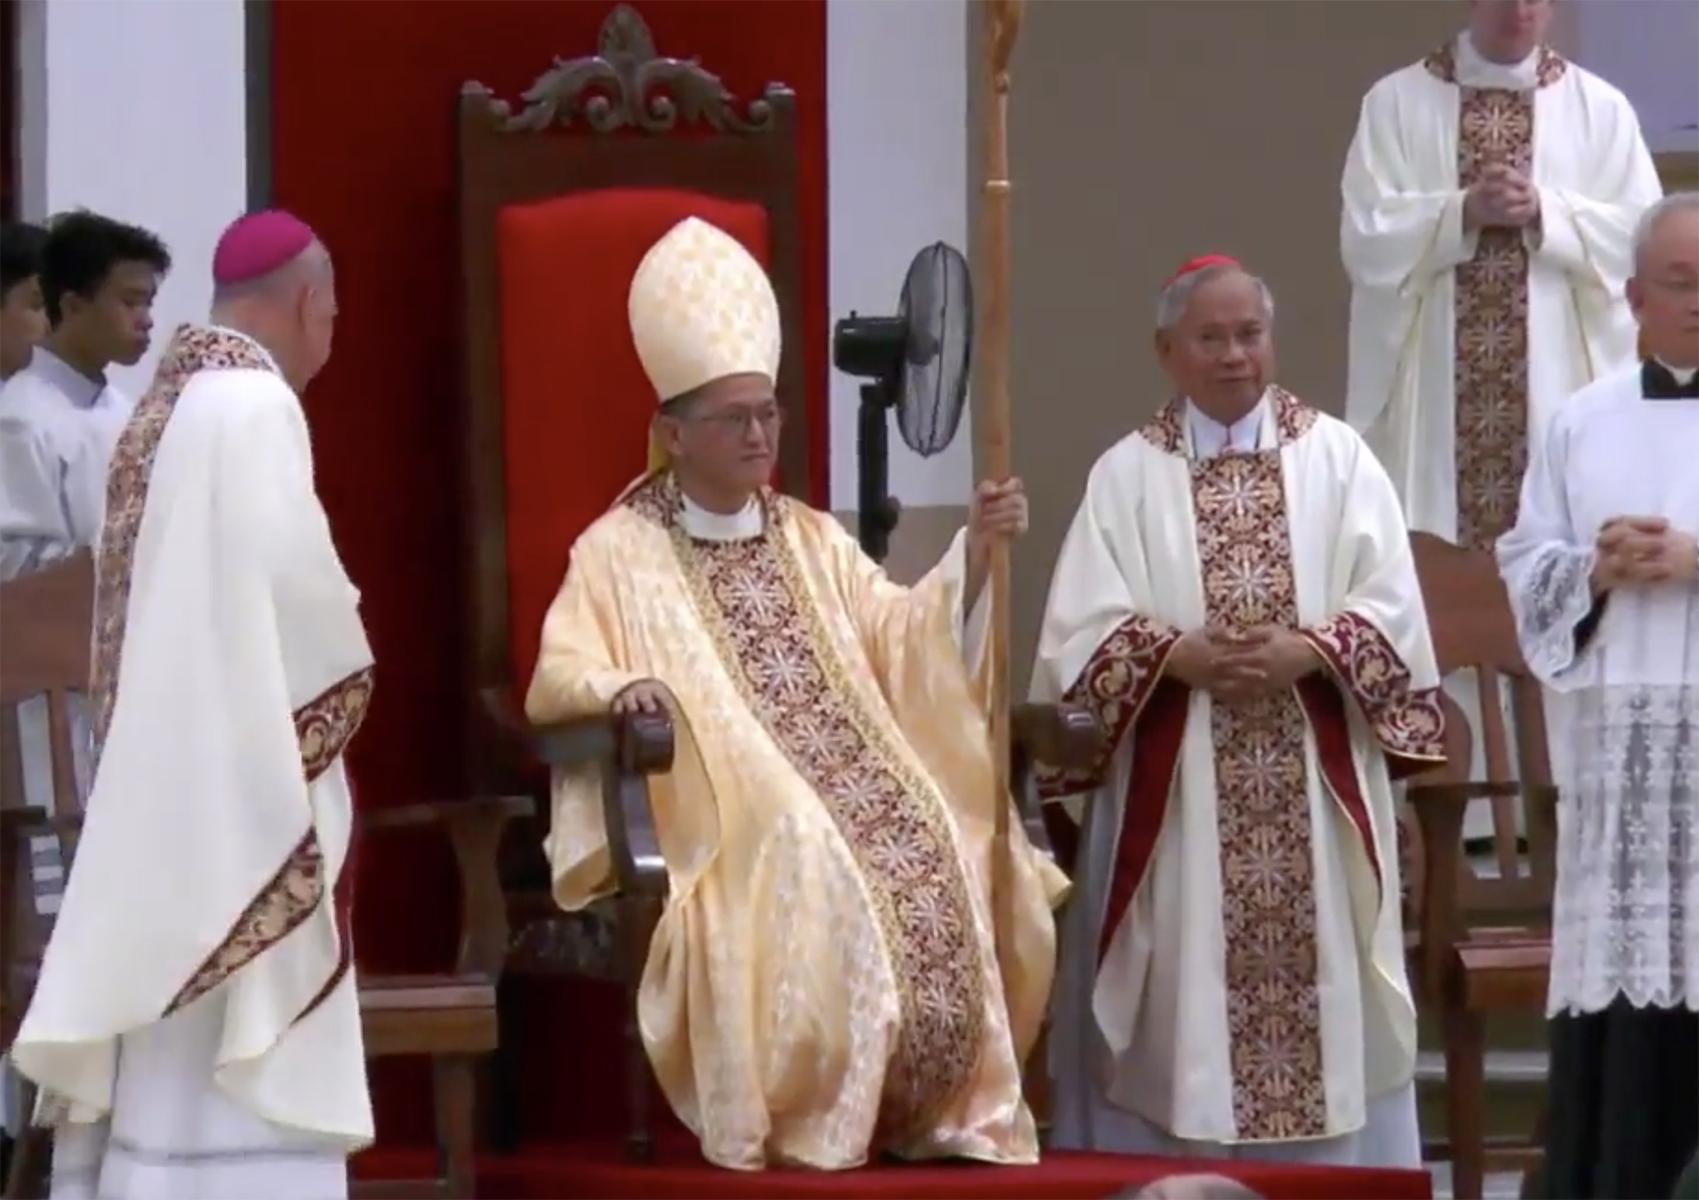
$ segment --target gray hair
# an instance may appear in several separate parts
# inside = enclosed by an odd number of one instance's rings
[[[1164,288],[1157,301],[1156,328],[1160,330],[1172,330],[1183,317],[1197,289],[1207,283],[1230,274],[1246,274],[1256,286],[1261,298],[1265,319],[1272,322],[1275,308],[1272,292],[1263,280],[1247,272],[1237,264],[1217,263],[1184,275]]]
[[[1127,1189],[1117,1193],[1113,1200],[1263,1200],[1261,1194],[1241,1183],[1225,1176],[1202,1174],[1186,1174],[1163,1177],[1137,1189]]]
[[[1686,211],[1699,211],[1699,191],[1680,191],[1667,194],[1644,210],[1636,225],[1633,237],[1633,259],[1637,270],[1648,245],[1664,218],[1672,213]]]

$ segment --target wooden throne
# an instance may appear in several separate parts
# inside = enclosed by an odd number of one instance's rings
[[[622,3],[604,20],[595,56],[555,61],[514,105],[472,82],[459,100],[459,192],[465,333],[463,549],[469,614],[467,754],[474,796],[541,795],[547,767],[600,771],[616,894],[586,913],[562,914],[551,901],[540,820],[509,845],[504,867],[513,937],[504,981],[563,975],[605,980],[625,989],[622,1058],[629,1154],[642,1159],[652,1154],[651,1077],[636,1025],[635,993],[668,886],[644,779],[670,767],[673,733],[665,717],[609,715],[544,729],[527,725],[516,699],[533,671],[544,612],[563,578],[573,540],[642,472],[655,404],[627,328],[626,291],[644,252],[679,220],[698,215],[738,238],[766,265],[778,296],[786,354],[776,386],[788,420],[779,462],[779,486],[800,493],[809,477],[808,391],[802,358],[801,251],[795,99],[790,89],[771,83],[759,99],[743,103],[698,62],[660,56],[639,13]],[[1094,736],[1088,716],[1048,709],[1017,714],[1022,757],[1088,756]],[[515,1060],[496,1079],[494,1141],[511,1146],[522,1122]],[[596,1042],[595,1033],[579,1030],[574,1045]],[[619,1107],[604,1088],[598,1106]],[[504,1021],[517,1011],[504,994]]]

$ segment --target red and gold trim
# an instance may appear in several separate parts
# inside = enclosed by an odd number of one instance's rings
[[[1455,268],[1454,362],[1457,542],[1468,547],[1489,546],[1514,524],[1526,457],[1529,419],[1527,371],[1530,249],[1522,230],[1491,227],[1478,231],[1474,257]],[[1450,42],[1424,59],[1424,66],[1436,79],[1460,87],[1457,161],[1458,187],[1469,188],[1489,166],[1506,165],[1526,176],[1532,173],[1536,91],[1459,86],[1454,46]],[[1548,47],[1541,48],[1537,74],[1538,88],[1550,86],[1566,74],[1568,63]]]
[[[1315,627],[1299,631],[1324,662],[1337,687],[1357,705],[1387,759],[1389,773],[1394,781],[1445,762],[1445,720],[1438,689],[1412,690],[1410,671],[1382,632],[1361,615],[1346,610]]]
[[[763,490],[764,532],[758,537],[726,542],[693,541],[679,522],[683,498],[671,473],[662,473],[630,494],[623,503],[668,531],[698,611],[739,694],[829,813],[856,862],[888,949],[902,1009],[897,1044],[885,1078],[880,1112],[881,1140],[896,1143],[927,1125],[973,1082],[985,1045],[986,993],[971,884],[960,863],[945,798],[892,736],[892,727],[868,709],[820,614],[788,534],[794,502],[775,492]]]
[[[270,880],[236,920],[218,947],[208,956],[168,1006],[164,1015],[170,1015],[221,984],[300,926],[326,899],[325,859],[315,831],[309,828]],[[304,777],[310,785],[346,750],[364,719],[372,692],[373,671],[369,668],[351,675],[296,712],[295,723],[300,743]],[[351,962],[350,911],[353,876],[350,862],[344,864],[334,891],[342,901],[336,908],[341,960],[314,1001],[294,1019],[300,1021],[330,994],[346,973]]]
[[[93,750],[97,764],[115,705],[137,541],[145,510],[155,456],[183,390],[197,373],[214,370],[256,370],[276,373],[275,364],[254,341],[225,330],[187,325],[178,328],[163,356],[152,383],[120,435],[108,473],[106,509],[97,564],[91,691],[94,710]],[[324,855],[315,833],[310,827],[280,864],[275,874],[239,915],[226,936],[171,1000],[163,1015],[170,1015],[213,989],[292,932],[326,899]],[[373,687],[373,671],[368,667],[343,679],[293,714],[305,780],[310,785],[345,751],[364,719]],[[336,890],[344,899],[337,912],[343,959],[318,998],[328,995],[347,972],[351,945],[346,910],[353,872],[345,863]]]
[[[1117,626],[1099,646],[1061,700],[1065,704],[1089,709],[1103,734],[1096,757],[1090,765],[1069,769],[1039,763],[1034,775],[1039,797],[1045,801],[1088,792],[1102,786],[1108,766],[1129,730],[1136,726],[1162,679],[1167,660],[1180,636],[1177,630],[1139,616],[1131,616]]]

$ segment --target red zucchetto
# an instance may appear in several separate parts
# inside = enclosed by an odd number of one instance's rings
[[[264,277],[284,266],[318,240],[311,227],[293,215],[281,210],[267,210],[237,218],[221,235],[213,255],[212,272],[214,284],[218,286],[236,285]]]
[[[1241,265],[1238,260],[1230,256],[1214,254],[1193,257],[1180,266],[1163,284],[1164,289],[1172,286],[1180,280],[1198,271],[1217,266],[1236,267]]]

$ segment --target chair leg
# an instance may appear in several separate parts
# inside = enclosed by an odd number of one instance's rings
[[[1542,1200],[1546,1193],[1545,1178],[1548,1108],[1542,1104],[1537,1116],[1532,1144],[1535,1154],[1534,1161],[1525,1169],[1519,1194],[1520,1200]]]
[[[624,1028],[630,1125],[626,1145],[627,1160],[636,1163],[651,1163],[655,1155],[650,1113],[654,1084],[638,1018],[638,998],[644,966],[661,907],[659,901],[638,897],[621,906],[617,936],[625,998]]]
[[[34,1200],[47,1197],[49,1193],[51,1170],[52,1130],[31,1126],[21,1131],[14,1141],[11,1159],[4,1182],[4,1200]],[[23,1111],[32,1111],[34,1106],[34,1092],[32,1088],[27,1095],[30,1104]]]
[[[475,1200],[475,1140],[476,1058],[464,1055],[441,1055],[432,1058],[433,1084],[437,1139],[446,1200]]]
[[[1450,1004],[1444,1016],[1448,1134],[1452,1152],[1452,1194],[1455,1200],[1482,1200],[1485,1174],[1485,1037],[1484,1020],[1481,1014]]]

